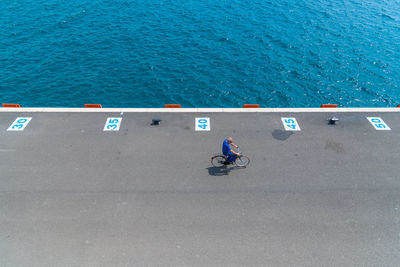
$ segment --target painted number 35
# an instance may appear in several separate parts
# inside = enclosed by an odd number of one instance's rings
[[[103,130],[106,131],[117,131],[119,130],[122,118],[114,118],[110,117],[108,118],[107,118],[105,126]]]
[[[119,120],[117,119],[109,119],[107,127],[107,129],[110,129],[115,130],[118,126],[118,124]]]

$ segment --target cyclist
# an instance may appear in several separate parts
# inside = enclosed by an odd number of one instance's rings
[[[231,137],[229,137],[223,141],[222,148],[222,152],[225,156],[229,156],[227,157],[227,161],[223,164],[229,164],[233,163],[240,154],[232,150],[230,146],[231,145],[237,148],[239,147],[233,143],[233,138]]]

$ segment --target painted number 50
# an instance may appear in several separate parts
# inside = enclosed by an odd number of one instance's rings
[[[375,118],[370,120],[372,121],[370,122],[373,122],[377,128],[386,128],[386,126],[380,122],[383,122],[379,119]]]

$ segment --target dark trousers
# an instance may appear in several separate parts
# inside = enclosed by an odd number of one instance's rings
[[[227,157],[228,155],[227,161],[232,162],[234,162],[236,160],[237,156],[231,152],[228,152],[228,153]]]

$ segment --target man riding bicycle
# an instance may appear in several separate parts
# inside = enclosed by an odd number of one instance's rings
[[[249,157],[242,155],[237,145],[233,143],[233,141],[232,137],[227,137],[223,142],[222,147],[222,151],[223,155],[219,154],[215,155],[211,157],[211,163],[214,167],[219,168],[226,168],[226,165],[234,164],[238,167],[240,168],[244,168],[248,165],[250,161]],[[231,146],[236,147],[235,151],[231,149]]]
[[[231,145],[237,148],[239,147],[233,143],[233,138],[231,137],[229,137],[223,141],[222,148],[222,152],[227,158],[226,164],[230,164],[233,163],[240,154],[232,150],[230,146]]]

